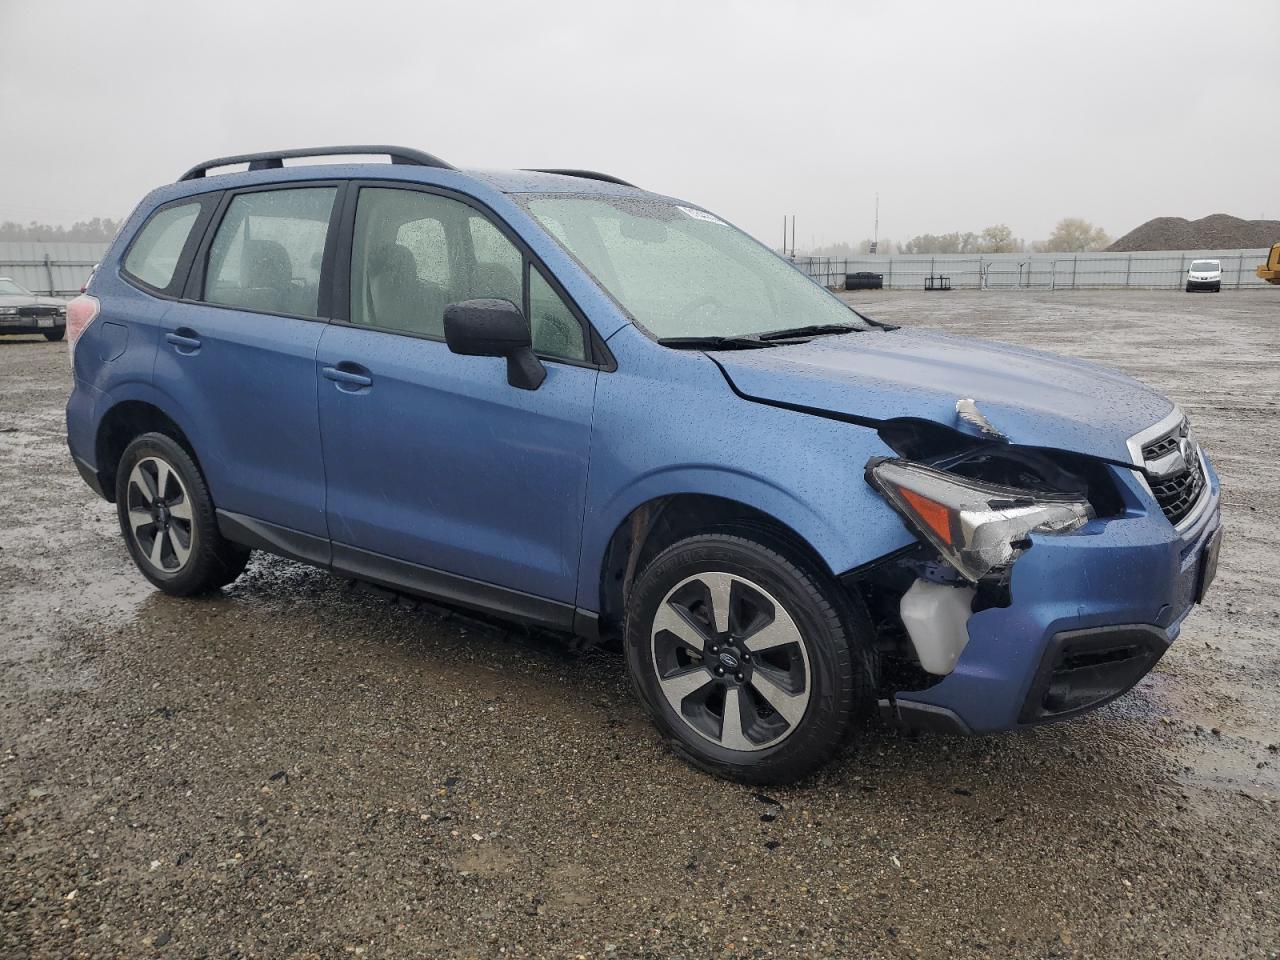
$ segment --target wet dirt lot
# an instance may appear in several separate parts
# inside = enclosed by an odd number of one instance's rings
[[[1154,674],[1123,700],[1076,722],[980,740],[871,732],[812,782],[766,793],[706,778],[667,755],[633,701],[617,654],[582,654],[356,591],[319,571],[258,554],[240,581],[212,599],[178,601],[154,592],[131,568],[111,508],[82,485],[66,454],[61,410],[70,384],[65,346],[28,338],[0,338],[0,957],[1004,957],[1274,957],[1280,952],[1280,553],[1273,540],[1280,518],[1275,465],[1280,458],[1280,293],[850,293],[873,316],[1056,350],[1119,366],[1179,400],[1223,474],[1226,538],[1217,585]]]

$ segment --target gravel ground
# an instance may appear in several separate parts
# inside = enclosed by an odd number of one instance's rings
[[[131,568],[110,507],[83,487],[64,450],[62,407],[70,383],[65,346],[32,339],[0,339],[0,957],[12,957],[939,957],[1273,957],[1280,951],[1280,690],[1277,460],[1280,410],[1280,296],[1272,292],[1190,296],[1161,293],[849,294],[872,315],[1062,351],[1118,365],[1174,396],[1189,412],[1224,476],[1226,537],[1218,583],[1153,676],[1116,704],[1071,723],[978,740],[871,732],[812,782],[763,794],[698,774],[666,754],[632,698],[617,654],[584,653],[358,592],[319,571],[259,554],[238,583],[212,599],[178,602],[153,591]]]

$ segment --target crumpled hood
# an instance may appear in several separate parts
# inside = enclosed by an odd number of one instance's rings
[[[1167,416],[1173,403],[1130,377],[1090,363],[1033,350],[928,331],[899,329],[820,337],[809,342],[768,349],[717,352],[713,355],[738,393],[754,400],[799,406],[875,420],[917,417],[957,428],[956,400],[971,397],[990,423],[1013,443],[1066,450],[1123,462],[1133,462],[1126,440]]]

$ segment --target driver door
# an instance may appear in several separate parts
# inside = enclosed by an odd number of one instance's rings
[[[326,512],[336,566],[384,582],[489,607],[499,606],[531,619],[570,622],[573,612],[597,368],[588,361],[585,319],[541,272],[510,232],[464,200],[422,189],[361,185],[343,249],[351,253],[346,317],[325,327],[318,353],[320,427],[327,484]],[[504,359],[453,355],[444,342],[442,314],[448,304],[478,297],[507,298],[533,315],[534,345],[548,372],[537,391],[509,386]]]

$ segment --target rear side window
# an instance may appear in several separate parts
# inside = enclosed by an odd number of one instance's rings
[[[191,202],[163,208],[154,213],[141,229],[131,246],[124,262],[124,269],[127,274],[156,290],[166,290],[172,282],[177,265],[192,229],[201,211],[201,202]]]
[[[209,303],[240,308],[248,311],[317,317],[321,268],[336,190],[334,186],[245,193],[233,197],[211,243],[203,300]]]

